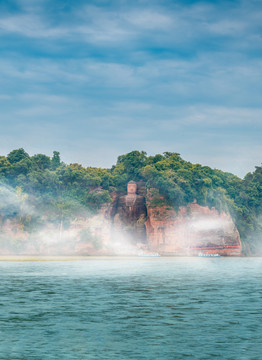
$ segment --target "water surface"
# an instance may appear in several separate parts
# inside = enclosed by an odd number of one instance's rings
[[[0,359],[155,359],[261,359],[262,347],[262,258],[163,258],[90,258],[84,261],[21,262],[5,261],[0,263]]]

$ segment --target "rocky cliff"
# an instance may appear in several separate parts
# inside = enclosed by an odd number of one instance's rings
[[[165,199],[161,197],[156,189],[152,189],[145,194],[144,190],[140,191],[134,182],[129,182],[127,195],[114,196],[113,203],[103,207],[98,214],[72,220],[66,228],[62,222],[53,223],[43,220],[44,226],[33,233],[26,232],[17,219],[5,219],[0,217],[0,250],[2,255],[14,253],[18,254],[65,255],[136,255],[140,249],[147,252],[157,252],[162,255],[198,255],[215,254],[231,256],[236,255],[241,255],[242,248],[239,234],[230,215],[224,212],[219,212],[214,208],[210,208],[193,203],[176,210],[168,205]]]
[[[147,210],[148,216],[146,223],[148,246],[150,250],[158,252],[163,255],[196,255],[215,254],[231,256],[234,255],[241,255],[242,248],[239,233],[234,224],[230,215],[223,212],[219,213],[216,209],[201,206],[194,203],[187,206],[189,207],[180,207],[178,211],[166,206],[150,206],[150,202],[148,202]]]
[[[166,201],[155,188],[148,191],[145,197],[136,194],[136,187],[131,198],[127,195],[115,199],[113,208],[112,223],[113,229],[117,229],[119,233],[132,236],[132,244],[136,244],[146,243],[145,250],[152,252],[157,252],[162,255],[203,255],[216,254],[228,256],[237,256],[241,255],[242,248],[239,233],[230,215],[224,211],[219,212],[214,208],[211,209],[206,206],[201,206],[196,203],[189,204],[187,207],[181,207],[176,210],[168,205]],[[141,240],[144,226],[146,240]]]

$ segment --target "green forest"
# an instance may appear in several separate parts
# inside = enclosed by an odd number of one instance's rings
[[[219,211],[224,210],[231,214],[240,233],[243,244],[248,244],[248,252],[255,253],[262,247],[262,167],[258,165],[253,173],[249,173],[242,179],[230,173],[198,164],[193,164],[182,159],[179,153],[167,152],[148,157],[145,151],[134,151],[118,157],[116,164],[109,169],[86,167],[76,163],[67,165],[61,160],[59,152],[54,151],[52,157],[41,154],[30,156],[23,148],[11,151],[7,156],[0,156],[0,219],[17,218],[25,230],[29,232],[42,225],[46,220],[55,222],[62,219],[65,223],[80,215],[97,212],[103,205],[112,202],[112,195],[125,193],[127,181],[133,180],[142,183],[145,189],[157,188],[161,197],[154,199],[154,203],[158,205],[163,201],[176,209],[195,201],[200,205],[214,207]],[[38,211],[26,211],[25,207],[29,207]]]

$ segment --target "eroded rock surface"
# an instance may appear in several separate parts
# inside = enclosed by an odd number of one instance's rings
[[[32,233],[28,233],[16,219],[5,219],[0,213],[0,254],[4,254],[74,255],[137,255],[140,249],[151,252],[157,252],[162,255],[184,255],[215,254],[232,256],[233,255],[241,255],[242,248],[239,234],[230,215],[224,212],[219,213],[215,208],[210,209],[195,203],[190,204],[186,207],[181,207],[176,212],[172,207],[168,206],[164,198],[160,196],[158,191],[154,189],[157,194],[155,198],[148,192],[146,198],[140,193],[140,186],[137,195],[137,184],[131,181],[128,185],[127,195],[118,197],[115,193],[113,205],[107,204],[97,214],[71,220],[69,227],[65,228],[62,223],[55,223],[45,222],[45,226]]]
[[[180,207],[178,213],[173,209],[166,206],[156,207],[151,207],[149,202],[147,208],[148,217],[146,223],[148,245],[150,249],[164,255],[189,255],[210,254],[229,255],[227,256],[240,255],[242,248],[239,234],[230,215],[224,212],[219,213],[215,208],[210,209],[196,204],[191,204],[187,207]]]

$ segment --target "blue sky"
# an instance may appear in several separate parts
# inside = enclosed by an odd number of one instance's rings
[[[134,150],[145,150],[149,155],[168,151],[179,152],[185,160],[211,166],[243,176],[262,161],[262,10],[261,0],[225,1],[117,0],[113,1],[99,0],[90,1],[58,0],[0,0],[0,145],[0,154],[5,155],[14,148],[22,147],[32,155],[36,153],[51,155],[53,150],[60,151],[62,158],[66,163],[77,162],[87,166],[111,167],[118,155]]]

